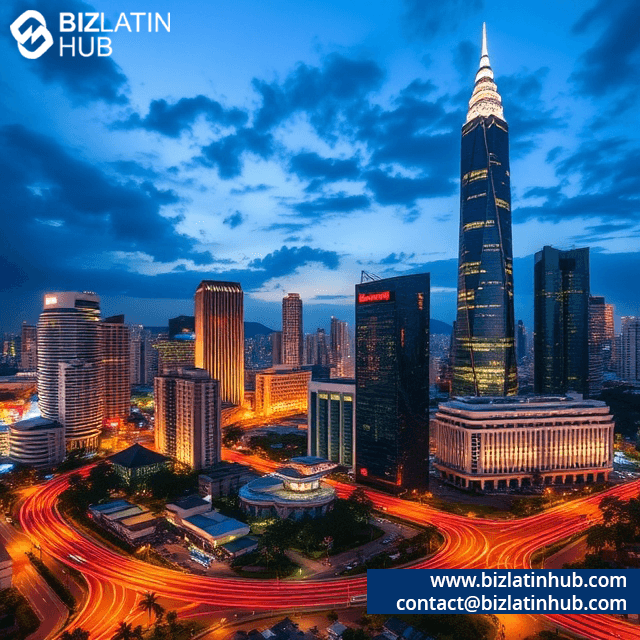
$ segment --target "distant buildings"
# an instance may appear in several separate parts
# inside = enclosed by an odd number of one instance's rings
[[[154,385],[155,394],[155,445],[158,450],[195,469],[203,469],[220,462],[221,440],[221,406],[218,380],[212,380],[207,371],[193,368],[176,370],[156,377]]]
[[[355,471],[356,447],[355,394],[356,389],[354,380],[338,380],[334,379],[329,382],[311,381],[309,385],[308,433],[308,455],[321,457]]]
[[[50,420],[58,421],[64,426],[67,449],[79,448],[97,449],[103,419],[104,389],[102,354],[99,323],[100,317],[100,301],[98,296],[92,293],[68,292],[57,292],[44,295],[44,310],[40,316],[37,329],[38,353],[38,382],[39,404],[42,416]]]
[[[532,397],[522,396],[515,398],[460,398],[440,404],[435,421],[436,467],[444,480],[461,487],[476,490],[503,490],[535,485],[557,485],[601,482],[606,481],[613,467],[613,442],[614,422],[606,403],[593,400],[576,400],[566,397]]]
[[[308,369],[289,368],[284,365],[280,365],[272,368],[256,372],[255,379],[254,412],[258,416],[269,416],[280,413],[306,413],[308,406],[308,387],[313,373]]]
[[[131,385],[144,385],[148,386],[153,384],[153,379],[157,373],[157,353],[153,348],[153,339],[150,331],[141,325],[129,325],[130,337],[130,381]]]
[[[26,465],[36,467],[49,467],[57,465],[64,460],[66,454],[64,426],[59,422],[42,417],[37,417],[16,422],[9,426],[9,457],[14,461]]]
[[[513,267],[509,149],[509,135],[487,50],[486,33],[483,29],[482,51],[474,89],[471,97],[466,121],[462,129],[461,172],[461,205],[457,313],[452,391],[454,395],[500,396],[517,394],[517,384],[513,291]]]
[[[282,331],[276,331],[269,334],[269,339],[271,343],[272,357],[272,366],[282,364]]]
[[[244,399],[244,329],[243,292],[240,284],[231,282],[222,282],[205,280],[200,283],[195,295],[195,327],[196,331],[195,362],[197,368],[206,369],[212,378],[220,382],[220,398],[222,402],[241,406]]]
[[[527,334],[526,329],[522,320],[519,320],[517,325],[516,336],[516,354],[518,365],[524,360],[527,355]]]
[[[193,341],[195,338],[195,316],[180,316],[168,320],[168,336],[169,340],[180,340]]]
[[[589,332],[589,248],[562,251],[546,246],[536,254],[534,265],[534,391],[538,394],[563,394],[569,391],[580,393],[585,397],[589,395]]]
[[[300,367],[303,363],[303,332],[302,301],[298,293],[289,293],[283,298],[282,305],[282,364],[296,367]]]
[[[129,416],[131,404],[131,392],[130,373],[131,365],[130,334],[129,327],[124,324],[124,316],[120,315],[105,319],[100,325],[104,382],[104,418],[106,426],[117,429]]]
[[[589,370],[588,387],[589,396],[593,398],[598,397],[602,391],[603,385],[605,365],[605,351],[607,347],[606,322],[606,306],[604,297],[596,296],[589,296],[588,343]]]
[[[621,376],[623,380],[632,381],[640,381],[640,317],[627,316],[622,318],[621,349],[620,363]]]
[[[243,510],[252,517],[266,519],[276,517],[283,519],[301,520],[307,517],[316,517],[326,514],[332,507],[336,497],[335,490],[331,487],[323,484],[321,479],[335,468],[335,464],[317,457],[293,457],[286,466],[269,475],[254,480],[240,488],[239,494],[240,504]]]
[[[20,369],[23,371],[37,371],[37,327],[33,325],[29,325],[23,321],[21,333],[21,346]]]
[[[340,378],[355,378],[355,361],[353,354],[351,340],[348,323],[341,321],[335,317],[331,317],[330,343],[331,363],[331,377]]]
[[[428,467],[429,445],[427,412],[429,400],[429,274],[416,274],[363,283],[356,286],[356,433],[357,443],[356,472],[358,481],[374,484],[385,490],[397,492],[403,489],[425,488],[428,484]]]

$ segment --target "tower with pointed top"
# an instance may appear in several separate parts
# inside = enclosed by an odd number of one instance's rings
[[[517,394],[513,292],[513,269],[508,126],[504,118],[502,102],[495,83],[487,49],[486,28],[483,24],[482,52],[465,123],[462,128],[461,163],[461,192],[457,313],[452,394],[460,396],[502,396]]]

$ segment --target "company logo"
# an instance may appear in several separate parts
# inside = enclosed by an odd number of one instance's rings
[[[391,291],[381,291],[383,292],[368,293],[370,294],[360,293],[358,296],[358,304],[364,304],[368,303],[377,302],[393,301],[394,297]]]
[[[19,16],[10,26],[11,33],[18,43],[18,48],[23,57],[30,59],[36,59],[43,55],[53,44],[53,38],[51,32],[47,29],[45,19],[41,13],[34,10],[28,10]],[[27,49],[24,45],[29,39],[33,46],[41,37],[45,40],[34,50]],[[40,24],[34,31],[32,24],[22,32],[21,28],[28,20],[34,20]]]

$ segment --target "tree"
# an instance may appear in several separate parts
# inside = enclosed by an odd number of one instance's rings
[[[70,632],[71,631],[65,630],[61,636],[59,640],[89,640],[90,634],[89,632],[80,628],[77,628]]]
[[[153,592],[146,592],[138,604],[138,608],[147,612],[149,619],[149,626],[151,623],[151,614],[153,613],[158,621],[164,613],[164,608],[159,604],[157,595]]]
[[[365,488],[359,487],[352,492],[347,501],[347,503],[355,519],[361,523],[368,523],[373,509],[373,503],[366,493]]]
[[[112,637],[112,640],[143,640],[142,626],[139,625],[134,628],[131,623],[128,623],[123,621],[119,623],[119,626],[115,633]]]

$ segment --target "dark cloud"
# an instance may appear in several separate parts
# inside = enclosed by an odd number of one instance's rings
[[[235,213],[227,217],[223,220],[223,224],[227,225],[233,229],[241,225],[245,221],[245,217],[237,210]]]
[[[444,2],[434,2],[423,0],[404,0],[405,12],[403,16],[403,22],[407,32],[412,37],[429,40],[440,33],[451,31],[460,24],[460,16],[468,16],[482,9],[483,5],[483,0],[448,0]]]
[[[248,118],[247,113],[237,108],[225,109],[220,103],[203,95],[199,95],[192,98],[182,98],[173,104],[169,104],[165,99],[152,100],[147,115],[143,118],[137,113],[131,114],[127,120],[112,123],[112,128],[129,130],[134,129],[142,129],[159,133],[169,137],[177,138],[185,131],[190,131],[193,124],[200,116],[204,116],[209,123],[225,126],[237,127],[245,124]]]
[[[229,179],[237,177],[241,174],[243,165],[243,157],[245,153],[250,153],[263,159],[267,159],[273,154],[273,140],[271,134],[258,133],[254,128],[242,128],[236,132],[213,142],[201,149],[201,155],[195,159],[205,166],[217,168],[220,178]]]
[[[135,161],[129,160],[122,160],[120,161],[112,162],[111,164],[117,172],[125,176],[131,176],[148,179],[155,179],[159,177],[159,173],[150,167],[145,166]]]
[[[264,229],[264,231],[277,231],[282,230],[288,232],[296,232],[300,231],[308,226],[307,224],[291,223],[273,223]]]
[[[260,184],[258,185],[247,185],[243,187],[239,188],[234,188],[230,190],[230,193],[234,195],[244,195],[250,193],[255,193],[264,192],[274,188],[270,186],[265,184]]]
[[[276,82],[268,83],[254,78],[253,85],[262,98],[262,104],[255,117],[254,126],[261,131],[268,131],[296,112],[307,112],[310,121],[321,135],[329,135],[338,122],[340,115],[358,108],[367,94],[380,87],[384,74],[378,65],[370,60],[353,60],[338,54],[332,54],[324,60],[322,67],[311,67],[302,63],[280,84]]]
[[[403,263],[415,257],[415,253],[407,254],[403,252],[396,254],[395,252],[390,254],[381,260],[379,264],[386,265],[392,265],[396,264]]]
[[[605,25],[599,40],[580,57],[576,71],[570,76],[580,92],[590,97],[605,97],[606,101],[611,101],[611,91],[623,90],[627,94],[630,88],[637,85],[638,66],[640,62],[640,15],[636,0],[623,0],[613,3],[601,0],[596,5],[582,15],[574,27],[574,32],[581,34],[599,23]]]
[[[399,204],[410,206],[414,204],[417,199],[438,196],[451,195],[457,190],[458,186],[452,176],[446,180],[431,177],[414,179],[398,175],[390,175],[381,170],[372,170],[364,174],[368,185],[374,195],[377,202],[384,205]]]
[[[358,162],[352,159],[346,160],[327,158],[323,158],[319,154],[312,152],[307,152],[298,154],[292,157],[290,163],[290,170],[296,174],[302,179],[320,178],[324,181],[335,181],[349,179],[356,179],[360,173]]]
[[[307,218],[320,218],[326,215],[338,213],[347,213],[368,208],[370,203],[368,198],[363,195],[347,195],[343,192],[328,197],[322,196],[308,201],[297,203],[291,207],[301,216]]]
[[[69,49],[65,49],[65,55],[60,57],[58,44],[62,35],[65,39],[65,43],[69,44],[72,36],[76,36],[76,47],[78,43],[77,34],[61,34],[59,28],[59,12],[79,13],[84,12],[95,12],[95,8],[79,0],[34,0],[27,3],[21,1],[15,3],[12,13],[16,17],[28,9],[37,10],[45,17],[48,29],[53,35],[54,45],[38,59],[25,61],[25,65],[30,69],[45,83],[58,83],[64,87],[70,100],[77,105],[86,105],[100,100],[109,104],[122,105],[128,103],[128,89],[127,78],[112,56],[96,56],[82,57],[77,53],[72,57]],[[0,30],[4,36],[13,39],[8,29]],[[16,47],[14,59],[23,61]],[[84,38],[84,51],[88,51],[89,41]]]
[[[313,300],[334,300],[345,299],[354,300],[355,294],[350,295],[344,294],[337,294],[335,295],[317,295],[313,297]]]
[[[310,263],[319,263],[329,269],[334,270],[338,268],[340,262],[339,255],[335,252],[315,249],[305,245],[301,247],[290,247],[284,246],[260,259],[253,260],[249,265],[249,268],[263,270],[268,273],[270,278],[283,276],[295,272],[298,268]]]
[[[477,45],[468,40],[465,40],[458,43],[453,51],[453,62],[456,69],[462,79],[466,82],[472,77],[473,72],[477,69],[477,65],[479,58],[479,50]]]
[[[162,206],[176,204],[179,200],[175,192],[157,188],[150,180],[138,184],[130,181],[123,183],[115,181],[96,167],[76,157],[52,139],[16,125],[0,128],[0,189],[3,194],[0,216],[2,255],[12,257],[16,266],[31,261],[47,270],[52,262],[93,261],[102,253],[113,251],[139,251],[148,254],[155,260],[165,262],[183,258],[202,264],[210,261],[210,254],[196,251],[194,240],[176,232],[175,226],[179,219],[161,215]]]

